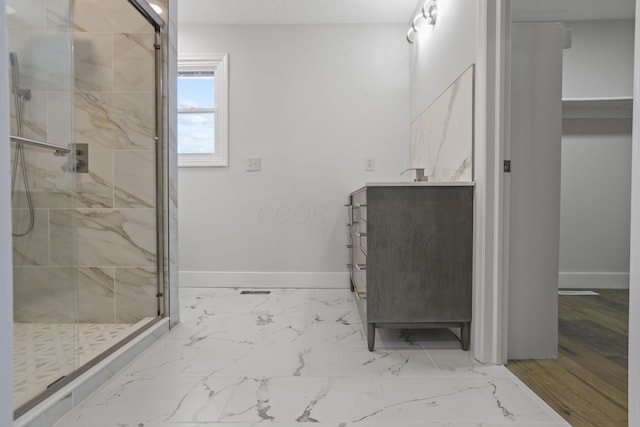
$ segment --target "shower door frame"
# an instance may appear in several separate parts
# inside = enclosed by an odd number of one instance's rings
[[[165,214],[168,210],[168,196],[165,192],[169,185],[166,181],[165,153],[168,149],[168,145],[164,139],[164,104],[163,100],[164,90],[164,76],[163,69],[165,46],[162,30],[165,26],[165,22],[151,7],[146,0],[127,0],[131,5],[140,12],[143,17],[154,27],[155,35],[154,45],[155,99],[155,133],[154,137],[156,166],[156,263],[158,316],[163,317],[169,312],[168,287],[166,270],[168,263],[165,236],[168,236],[168,222]]]

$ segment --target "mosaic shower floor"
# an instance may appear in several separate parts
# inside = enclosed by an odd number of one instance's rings
[[[51,384],[92,359],[134,331],[141,325],[146,323],[152,318],[147,318],[136,324],[114,324],[92,323],[73,324],[69,323],[14,323],[13,340],[13,363],[14,407],[17,408],[44,390]]]

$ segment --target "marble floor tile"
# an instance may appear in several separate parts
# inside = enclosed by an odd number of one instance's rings
[[[220,420],[226,422],[253,422],[258,421],[281,422],[304,422],[308,423],[349,421],[358,422],[374,414],[382,411],[382,404],[373,378],[361,378],[303,377],[297,378],[285,377],[283,378],[247,378],[236,388]]]
[[[246,289],[225,289],[220,292],[212,292],[212,290],[203,290],[202,294],[193,296],[181,294],[183,322],[194,320],[205,322],[213,316],[228,314],[237,314],[241,315],[252,314],[258,315],[265,314],[272,316],[282,316],[292,318],[311,318],[315,313],[315,309],[310,303],[312,296],[316,295],[317,291],[305,289],[297,290],[274,290],[268,295],[242,295],[241,291],[250,291]]]
[[[436,374],[439,370],[424,349],[377,350],[370,352],[363,346],[356,347],[322,347],[312,348],[310,356],[310,368],[309,372],[311,376],[408,376]]]
[[[346,326],[353,325],[358,326],[362,324],[362,320],[356,311],[352,308],[348,309],[348,308],[339,309],[320,307],[314,310],[315,314],[314,320],[316,324],[330,325],[334,324]]]
[[[537,423],[562,421],[559,417],[532,397],[520,382],[506,376],[502,377],[484,378],[475,376],[459,377],[385,378],[377,378],[385,410],[370,421],[418,421],[422,420],[468,422],[501,423],[532,422]]]
[[[196,345],[200,347],[222,347],[242,345],[246,346],[263,345],[283,345],[287,346],[296,345],[305,345],[302,340],[308,335],[308,330],[314,326],[313,315],[304,320],[283,316],[276,316],[266,313],[254,313],[241,314],[237,313],[213,314],[206,314],[200,317],[198,321],[191,324],[184,323],[175,328],[166,339],[178,341],[182,345]]]
[[[242,423],[210,422],[199,422],[193,423],[189,422],[185,423],[155,423],[144,424],[144,427],[262,427],[266,425],[270,427],[309,427],[310,423],[299,423],[295,422],[289,423],[269,422],[267,425],[265,422],[259,421],[260,422]],[[313,423],[313,427],[344,427],[347,425],[343,423]],[[110,427],[114,424],[106,424],[101,423],[92,425],[91,427]],[[138,424],[122,424],[117,427],[142,427]],[[396,427],[415,427],[417,424],[408,425],[406,426],[403,424]],[[363,427],[367,427],[367,425],[363,425]],[[356,425],[361,426],[361,424]]]
[[[237,376],[260,377],[287,376],[308,376],[310,348],[271,346],[264,347],[251,346],[217,347],[177,346],[173,342],[165,341],[158,344],[146,358],[137,360],[124,371],[123,375],[132,377],[147,378],[162,376]]]
[[[471,353],[462,351],[458,340],[450,330],[377,330],[375,352],[368,352],[361,320],[349,289],[272,289],[270,294],[241,295],[242,289],[180,288],[181,323],[134,361],[120,374],[77,407],[55,426],[130,427],[245,427],[263,425],[274,427],[302,427],[312,423],[320,427],[410,427],[537,426],[556,427],[568,425],[503,366],[485,366],[473,359]]]
[[[340,427],[424,427],[509,427],[567,427],[568,424],[561,422],[539,422],[531,423],[527,422],[523,423],[518,422],[514,423],[509,422],[507,423],[488,423],[481,421],[476,422],[472,421],[465,422],[447,421],[432,421],[424,420],[417,422],[406,422],[398,421],[378,423],[350,423],[340,424]]]
[[[382,423],[364,423],[360,422],[354,423],[312,423],[313,427],[515,427],[566,427],[567,423],[492,423],[488,424],[483,422],[453,422],[423,421],[421,422],[394,422],[390,425],[388,422]],[[261,427],[265,426],[274,427],[309,427],[310,423],[305,422],[301,423],[293,422],[287,423],[258,421],[249,423],[206,422],[184,423],[155,423],[144,424],[144,427]],[[108,423],[91,424],[91,427],[114,427],[114,424]],[[119,424],[117,427],[141,427],[136,423]]]
[[[355,311],[355,304],[351,292],[347,289],[329,289],[320,293],[315,297],[311,299],[317,310],[321,310],[326,309]]]
[[[362,330],[362,325],[358,324],[346,324],[336,323],[328,324],[320,322],[315,322],[301,337],[298,341],[312,347],[351,347],[364,348],[365,344],[364,337]]]
[[[152,378],[117,377],[98,390],[86,401],[82,403],[55,426],[92,426],[97,422],[108,420],[113,426],[128,425],[146,425],[152,423],[172,422],[176,423],[189,422],[213,422],[218,421],[234,389],[243,382],[243,378],[182,376],[178,377],[165,376]]]
[[[461,375],[500,376],[509,375],[503,366],[485,365],[474,359],[471,352],[463,352],[465,351],[446,349],[430,349],[426,351],[442,375]]]

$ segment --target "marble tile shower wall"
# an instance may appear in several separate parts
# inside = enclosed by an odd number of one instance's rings
[[[73,179],[59,167],[38,168],[37,158],[30,162],[30,172],[34,178],[34,203],[37,208],[35,231],[28,238],[15,239],[14,250],[16,274],[20,277],[21,286],[16,289],[16,321],[68,321],[73,314],[74,285],[77,281],[77,314],[81,322],[106,322],[133,323],[145,317],[156,315],[156,242],[154,112],[154,29],[125,1],[75,0],[73,24],[74,28],[74,142],[89,145],[89,173],[77,174],[73,187],[74,197],[60,183]],[[15,215],[18,223],[26,216]]]

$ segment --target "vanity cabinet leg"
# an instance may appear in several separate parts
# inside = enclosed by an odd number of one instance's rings
[[[350,278],[350,288],[351,292],[354,292],[355,290],[355,288],[352,280]]]
[[[462,348],[465,352],[469,350],[470,342],[470,322],[463,322],[461,328],[461,338]]]
[[[367,338],[368,350],[373,352],[375,340],[375,323],[367,323]]]

